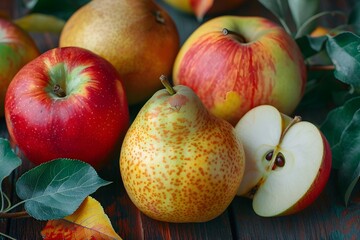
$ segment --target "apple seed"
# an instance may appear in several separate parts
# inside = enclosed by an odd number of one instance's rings
[[[285,158],[284,156],[280,151],[276,156],[273,167],[272,166],[272,170],[275,170],[277,166],[278,167],[284,167],[285,163]],[[265,158],[267,161],[271,161],[273,157],[273,153],[274,151],[272,150],[266,153]]]

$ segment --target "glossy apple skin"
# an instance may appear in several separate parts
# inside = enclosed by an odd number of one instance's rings
[[[186,85],[193,89],[198,95],[210,112],[217,116],[226,120],[235,125],[244,114],[254,107],[263,104],[273,105],[285,114],[290,115],[298,105],[304,93],[307,75],[303,57],[295,41],[280,27],[267,19],[255,17],[221,16],[208,21],[201,25],[187,40],[181,48],[174,65],[173,80],[175,85]],[[223,34],[223,28],[236,33]]]
[[[309,206],[314,203],[314,202],[319,196],[323,191],[329,179],[331,171],[332,163],[332,154],[330,146],[325,136],[321,133],[324,145],[324,155],[322,163],[317,176],[315,180],[306,194],[293,206],[287,210],[283,213],[280,215],[288,215],[296,213],[301,211]]]
[[[126,97],[121,80],[116,71],[110,63],[97,55],[87,50],[75,47],[55,48],[44,53],[23,67],[14,78],[9,87],[6,95],[5,110],[5,117],[11,140],[32,163],[39,164],[57,158],[72,158],[84,161],[98,168],[102,167],[118,146],[129,125],[129,115]],[[66,78],[68,82],[65,97],[58,97],[53,92],[54,83],[62,85],[61,80]]]
[[[3,117],[4,115],[4,104],[6,91],[10,82],[17,72],[27,63],[35,58],[40,54],[38,49],[35,43],[31,37],[27,33],[17,26],[11,22],[7,20],[0,18],[0,116]]]

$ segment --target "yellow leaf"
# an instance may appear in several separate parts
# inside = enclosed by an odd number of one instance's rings
[[[114,239],[118,240],[122,238],[114,231],[114,230],[108,217],[105,213],[101,205],[98,201],[93,198],[89,196],[83,202],[77,210],[71,215],[59,220],[52,220],[48,221],[41,233],[44,239],[50,240],[51,239],[65,239],[102,239],[107,240]]]
[[[54,16],[43,14],[39,14],[36,13],[32,14],[26,15],[18,19],[14,20],[14,23],[21,27],[23,29],[28,32],[37,32],[44,33],[42,32],[60,33],[63,28],[65,24],[65,21]]]

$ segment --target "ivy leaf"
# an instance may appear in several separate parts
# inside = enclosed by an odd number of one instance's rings
[[[0,167],[1,165],[0,172],[0,191],[1,189],[2,181],[11,174],[13,170],[14,170],[22,164],[21,160],[13,151],[8,140],[6,139],[0,138]]]
[[[312,17],[318,10],[320,1],[318,0],[288,0],[288,3],[292,16],[298,30],[310,17]],[[307,32],[309,32],[310,28],[309,29]]]
[[[339,151],[343,161],[339,169],[338,182],[340,189],[346,205],[348,204],[350,197],[354,188],[359,181],[360,177],[360,121],[360,109],[355,112],[355,113],[351,122],[348,126],[344,131],[341,137]]]
[[[350,85],[356,89],[360,89],[360,37],[351,32],[343,32],[333,37],[329,37],[326,43],[326,47],[328,54],[332,61],[335,66],[334,74],[337,79],[345,83]]]
[[[96,191],[100,187],[111,183],[100,178],[93,167],[86,163],[77,160],[65,159],[57,159],[52,161],[42,164],[30,170],[22,175],[18,180],[16,184],[16,194],[22,199],[25,204],[25,209],[27,213],[36,219],[41,220],[59,219],[72,214],[80,205],[87,196]]]
[[[328,114],[325,120],[322,124],[320,128],[323,133],[327,139],[332,149],[333,155],[333,168],[337,169],[341,166],[343,161],[342,157],[341,148],[339,147],[342,136],[345,130],[350,125],[353,120],[354,115],[360,108],[360,97],[354,97],[349,100],[342,106],[332,110]]]

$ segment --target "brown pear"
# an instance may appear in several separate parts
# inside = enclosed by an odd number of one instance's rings
[[[106,59],[115,66],[123,80],[129,104],[131,105],[142,102],[149,99],[154,93],[162,87],[160,82],[157,80],[160,74],[171,74],[173,64],[179,48],[179,35],[175,24],[167,12],[151,0],[92,0],[74,13],[66,23],[61,34],[59,43],[60,47],[71,46],[78,46],[92,51]]]

